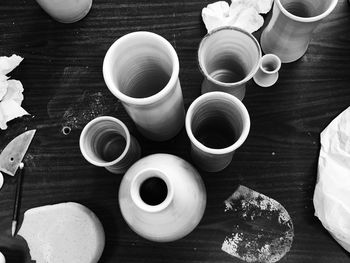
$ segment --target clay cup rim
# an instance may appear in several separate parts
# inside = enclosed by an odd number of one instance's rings
[[[122,160],[126,155],[130,147],[131,142],[131,138],[130,133],[128,129],[124,123],[118,119],[108,116],[102,116],[94,119],[87,124],[84,128],[80,136],[79,143],[80,149],[82,154],[87,161],[96,166],[101,167],[105,167],[112,166],[116,164]],[[97,161],[90,157],[85,148],[86,148],[85,140],[86,136],[89,131],[89,129],[97,123],[103,121],[110,121],[114,122],[119,125],[124,131],[126,136],[125,137],[126,144],[124,150],[120,156],[112,161],[108,162],[101,162]]]
[[[197,60],[199,67],[199,69],[203,76],[211,82],[217,85],[228,88],[238,86],[243,84],[253,78],[253,77],[257,72],[259,68],[259,62],[261,58],[262,54],[262,53],[259,42],[258,41],[252,34],[243,29],[237,27],[231,26],[223,26],[212,30],[205,35],[202,39],[199,45],[199,47],[197,53]],[[228,83],[219,81],[210,76],[204,66],[200,58],[201,50],[202,47],[205,43],[208,38],[214,34],[224,30],[231,30],[240,32],[246,35],[252,40],[256,47],[258,51],[258,56],[256,61],[257,61],[254,66],[246,77],[236,82]]]
[[[157,34],[151,32],[145,31],[137,31],[125,35],[116,40],[110,47],[107,52],[104,59],[103,64],[103,76],[106,84],[108,88],[112,93],[114,95],[123,102],[133,105],[146,105],[154,103],[158,101],[163,98],[169,94],[175,85],[178,80],[179,70],[179,60],[176,52],[172,45],[164,38]],[[124,45],[130,41],[137,41],[137,39],[141,40],[145,37],[148,37],[162,44],[167,51],[171,58],[172,66],[172,72],[169,80],[165,87],[161,90],[155,94],[148,97],[142,98],[135,98],[127,95],[120,91],[118,87],[115,85],[115,81],[113,79],[113,72],[112,68],[115,61],[114,57],[114,53],[117,52],[119,46]]]
[[[330,14],[336,6],[338,1],[339,0],[332,0],[332,1],[327,10],[321,14],[311,17],[303,17],[297,16],[287,11],[284,7],[281,2],[281,0],[274,0],[284,15],[285,15],[291,19],[299,22],[303,22],[307,23],[316,22],[324,18]]]
[[[247,138],[250,130],[250,119],[248,111],[244,105],[239,99],[232,95],[224,92],[217,91],[206,93],[197,98],[190,106],[186,114],[185,127],[190,140],[195,146],[201,150],[210,154],[219,155],[227,154],[232,152],[239,148],[243,144]],[[227,100],[233,103],[237,109],[241,112],[243,121],[243,128],[241,133],[236,141],[231,145],[225,148],[215,149],[217,148],[211,148],[206,146],[198,140],[194,135],[192,131],[192,120],[194,113],[194,108],[203,101],[206,101],[211,98],[222,98]]]

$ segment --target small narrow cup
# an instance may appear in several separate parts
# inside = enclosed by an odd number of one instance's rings
[[[198,59],[199,67],[204,77],[202,84],[202,94],[213,91],[220,91],[228,93],[237,97],[238,99],[243,100],[246,90],[246,83],[254,76],[258,69],[261,56],[261,51],[259,43],[253,35],[239,28],[233,27],[222,27],[208,33],[202,40],[199,46],[198,53]]]
[[[262,87],[269,87],[273,85],[277,82],[279,75],[278,71],[280,70],[281,65],[281,61],[278,56],[277,56],[273,54],[265,54],[261,59],[259,69],[255,75],[254,80],[256,84]]]
[[[115,118],[107,116],[101,116],[103,117],[98,117],[89,122],[84,128],[81,134],[79,143],[81,152],[85,159],[93,165],[105,168],[112,173],[117,174],[125,173],[127,169],[139,159],[141,155],[141,149],[138,142],[129,132],[129,131],[123,122]]]
[[[103,74],[105,82],[110,91],[121,101],[124,107],[137,126],[138,130],[146,137],[152,140],[159,141],[164,141],[170,139],[176,135],[184,125],[185,113],[182,92],[179,79],[179,61],[176,52],[170,43],[162,37],[154,33],[141,31],[131,33],[124,36],[115,41],[106,53],[103,64]]]
[[[247,137],[250,129],[250,118],[247,109],[241,101],[232,95],[222,92],[211,92],[200,96],[191,104],[187,112],[185,124],[187,134],[191,142],[191,152],[192,158],[198,167],[204,171],[215,172],[222,170],[229,165],[232,160],[234,152],[243,144]]]

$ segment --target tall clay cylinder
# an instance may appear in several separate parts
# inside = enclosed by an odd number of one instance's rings
[[[261,57],[261,50],[258,42],[254,36],[246,31],[236,27],[222,27],[211,31],[203,38],[199,46],[198,53],[198,61],[199,67],[204,77],[202,84],[202,94],[214,91],[221,91],[233,95],[242,101],[246,91],[246,84],[254,75],[257,71],[259,66],[259,61]]]
[[[119,201],[121,212],[126,222],[136,233],[145,238],[153,241],[162,242],[170,242],[182,238],[191,232],[198,224],[203,216],[206,205],[206,191],[202,180],[197,170],[193,168],[191,164],[176,156],[167,154],[155,154],[146,157],[135,163],[125,174],[120,185],[119,192]]]
[[[250,118],[247,110],[241,101],[232,95],[222,92],[209,92],[197,98],[190,106],[187,112],[186,119],[186,130],[191,142],[191,156],[198,168],[205,171],[212,172],[216,172],[222,170],[230,164],[233,157],[234,152],[243,144],[247,137],[250,129]]]
[[[128,114],[133,120],[142,134],[149,139],[157,141],[165,141],[175,136],[184,125],[184,118],[185,114],[184,109],[182,92],[179,79],[179,61],[176,52],[170,43],[162,37],[154,33],[148,32],[133,32],[122,37],[115,41],[109,49],[105,57],[103,65],[103,74],[106,84],[109,89],[122,103]]]
[[[261,35],[261,47],[265,54],[270,53],[275,54],[280,58],[283,63],[287,63],[295,61],[304,55],[308,47],[312,33],[320,22],[333,11],[338,1],[336,0],[275,0],[271,19]]]

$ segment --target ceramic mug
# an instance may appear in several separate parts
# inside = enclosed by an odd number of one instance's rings
[[[258,69],[261,56],[261,50],[258,42],[254,36],[242,29],[234,27],[221,27],[210,32],[203,38],[199,46],[198,55],[199,68],[204,76],[204,80],[202,83],[202,94],[213,91],[223,91],[235,96],[241,100],[245,97],[246,83],[254,76]]]
[[[204,171],[215,172],[222,170],[229,165],[232,159],[234,151],[240,147],[247,138],[250,128],[250,118],[247,110],[243,103],[235,97],[227,93],[221,92],[209,92],[197,98],[190,106],[187,112],[185,124],[187,134],[191,142],[191,152],[192,158],[198,167]]]
[[[122,37],[115,41],[109,49],[104,59],[103,66],[103,74],[105,82],[110,91],[121,101],[128,114],[133,120],[142,134],[149,139],[157,141],[165,141],[175,136],[183,126],[185,113],[184,108],[182,92],[179,79],[179,61],[176,52],[170,43],[162,37],[154,33],[148,32],[133,32]]]
[[[124,173],[128,168],[140,158],[141,152],[140,146],[136,139],[129,133],[129,131],[123,122],[115,118],[107,116],[101,116],[103,117],[98,117],[89,122],[84,128],[81,134],[79,143],[81,152],[86,160],[95,166],[104,167],[109,171],[116,174]]]
[[[91,8],[92,4],[92,0],[36,0],[37,2],[42,8],[47,13],[53,18],[59,22],[64,23],[72,23],[82,19],[87,15]]]
[[[273,8],[272,16],[270,21],[262,33],[261,38],[261,46],[265,54],[266,53],[272,53],[277,55],[283,63],[287,63],[295,61],[304,55],[308,47],[312,33],[320,22],[333,11],[338,1],[339,0],[275,0]]]

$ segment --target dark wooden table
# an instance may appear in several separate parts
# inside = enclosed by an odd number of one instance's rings
[[[52,20],[33,0],[0,0],[0,55],[18,54],[25,58],[20,66],[10,74],[15,79],[21,80],[25,88],[23,107],[33,115],[10,122],[8,129],[0,132],[1,149],[14,137],[27,129],[36,128],[37,133],[25,158],[26,166],[20,220],[27,209],[38,206],[68,201],[75,201],[87,206],[100,218],[106,233],[106,246],[100,262],[242,262],[221,251],[222,238],[218,213],[223,208],[223,202],[233,191],[236,185],[240,183],[276,199],[286,207],[293,219],[295,230],[294,242],[291,251],[279,262],[308,263],[335,263],[350,262],[350,255],[336,243],[314,215],[312,199],[315,185],[318,156],[320,146],[319,135],[329,122],[350,105],[350,8],[346,0],[340,0],[335,10],[317,29],[307,52],[298,62],[282,65],[279,82],[271,88],[261,88],[250,81],[244,102],[250,114],[252,124],[250,134],[246,142],[236,153],[230,166],[220,173],[201,173],[207,189],[208,203],[204,218],[196,229],[188,236],[176,242],[161,244],[148,241],[134,234],[123,220],[118,206],[117,193],[122,176],[115,175],[87,163],[80,153],[78,141],[83,126],[93,118],[102,115],[110,115],[121,119],[140,142],[143,156],[161,152],[174,154],[190,161],[190,144],[184,129],[172,140],[161,143],[152,142],[141,136],[117,99],[108,90],[102,77],[102,62],[107,49],[118,38],[131,31],[146,30],[160,34],[170,41],[177,51],[180,61],[180,74],[186,110],[195,98],[199,96],[202,77],[197,66],[196,55],[198,44],[206,32],[199,12],[211,1],[115,0],[95,0],[91,11],[85,19],[73,24],[61,24]],[[5,184],[0,193],[0,249],[10,262],[30,262],[29,252],[24,239],[10,237],[12,210],[16,179],[5,175]],[[67,126],[72,131],[65,136],[62,129]],[[254,34],[259,37],[261,30]]]

